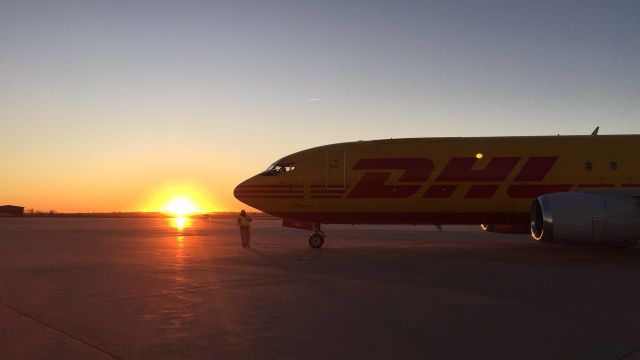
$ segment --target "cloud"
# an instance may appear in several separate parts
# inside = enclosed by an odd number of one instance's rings
[[[311,102],[317,102],[321,100],[318,98],[309,98],[308,101]]]

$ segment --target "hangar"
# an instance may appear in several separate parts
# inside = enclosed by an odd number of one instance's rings
[[[23,216],[24,214],[24,207],[9,205],[3,205],[5,206],[0,206],[0,217],[5,216]]]

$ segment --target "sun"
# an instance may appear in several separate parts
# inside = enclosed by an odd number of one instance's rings
[[[167,204],[164,209],[167,212],[174,214],[175,216],[182,217],[199,211],[192,201],[186,197],[181,196],[175,197],[170,200]]]
[[[147,199],[143,205],[138,207],[141,211],[150,212],[159,212],[167,214],[175,218],[183,217],[187,217],[193,214],[200,213],[214,212],[218,208],[210,200],[214,197],[195,184],[189,183],[166,183],[154,188],[150,187],[145,196]]]

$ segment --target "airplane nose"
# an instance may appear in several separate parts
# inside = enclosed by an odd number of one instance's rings
[[[238,200],[241,201],[243,201],[242,194],[242,190],[245,185],[246,181],[244,181],[236,186],[233,192],[234,197]]]
[[[236,186],[233,193],[235,198],[240,201],[246,204],[251,206],[252,205],[247,202],[248,197],[247,195],[247,191],[251,186],[253,182],[253,177],[244,181]]]

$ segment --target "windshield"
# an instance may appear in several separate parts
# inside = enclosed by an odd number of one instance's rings
[[[282,162],[276,162],[267,168],[261,175],[267,176],[271,176],[283,174],[294,170],[295,168],[295,163],[291,162],[284,163]]]

